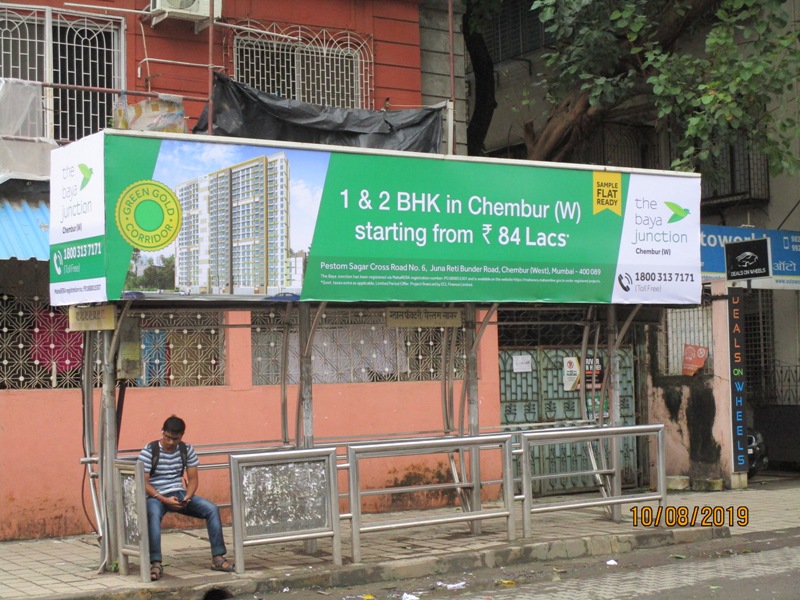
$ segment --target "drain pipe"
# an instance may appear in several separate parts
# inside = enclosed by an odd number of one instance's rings
[[[455,118],[455,64],[454,41],[454,15],[453,0],[448,0],[448,19],[449,63],[450,71],[449,75],[450,85],[450,98],[448,107],[448,111],[451,116],[449,120],[450,124],[450,130],[448,133],[448,148],[450,155],[455,154],[455,128],[454,124]]]

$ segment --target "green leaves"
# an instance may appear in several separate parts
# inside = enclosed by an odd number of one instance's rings
[[[577,126],[586,114],[574,113],[577,96],[587,96],[593,119],[634,103],[650,107],[654,125],[669,129],[678,158],[672,167],[693,170],[722,155],[744,135],[753,150],[768,156],[773,173],[800,168],[800,161],[790,144],[798,135],[798,123],[783,99],[795,89],[800,73],[800,41],[789,17],[785,0],[676,0],[532,0],[531,9],[537,12],[549,39],[543,55],[547,70],[536,82],[543,85],[538,100],[548,100]],[[473,5],[497,6],[500,0],[468,0]],[[552,139],[546,134],[535,139]],[[562,135],[572,135],[567,127]]]

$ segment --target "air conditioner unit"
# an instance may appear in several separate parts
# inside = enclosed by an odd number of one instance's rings
[[[196,21],[208,20],[210,16],[210,0],[150,0],[150,12],[153,18],[153,24],[157,23],[167,18],[172,18]],[[221,17],[222,5],[222,0],[214,0],[214,18],[217,19]]]

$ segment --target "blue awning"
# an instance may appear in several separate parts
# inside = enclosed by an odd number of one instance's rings
[[[49,261],[50,254],[49,245],[49,232],[50,212],[48,204],[42,201],[15,200],[1,199],[0,204],[0,260],[7,260],[11,259]]]

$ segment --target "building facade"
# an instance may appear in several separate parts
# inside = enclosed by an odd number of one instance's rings
[[[98,0],[77,8],[50,0],[34,0],[0,5],[0,189],[4,232],[17,232],[0,260],[0,317],[2,321],[0,383],[0,495],[0,539],[36,538],[94,531],[87,472],[80,459],[97,450],[83,446],[84,431],[97,425],[84,419],[81,386],[86,377],[94,383],[95,407],[99,404],[103,364],[101,335],[69,331],[66,310],[48,305],[48,251],[26,244],[46,242],[48,225],[49,151],[111,126],[179,132],[192,131],[208,101],[214,70],[269,93],[329,106],[370,109],[419,107],[455,100],[454,142],[458,152],[464,145],[463,45],[459,34],[460,17],[445,0],[263,2],[258,0],[216,0],[213,25],[198,9],[175,10],[160,0]],[[118,443],[121,454],[134,453],[157,434],[165,417],[177,413],[188,422],[187,440],[199,445],[254,440],[280,445],[296,439],[295,424],[299,358],[297,313],[284,303],[210,308],[191,304],[193,288],[239,286],[270,293],[302,280],[303,252],[294,252],[287,233],[288,161],[278,155],[197,177],[187,177],[177,191],[185,216],[174,264],[174,286],[187,294],[186,302],[132,311],[141,331],[142,374],[126,381],[127,397]],[[464,376],[464,329],[421,328],[401,332],[386,327],[382,307],[330,307],[322,317],[314,352],[315,437],[321,441],[358,435],[377,438],[418,431],[442,431],[442,385],[458,395]],[[491,326],[480,351],[481,425],[498,423],[496,348]],[[196,251],[210,227],[227,227],[236,241],[205,256]],[[399,465],[397,471],[366,474],[382,486],[415,473],[431,478],[436,466]],[[203,481],[203,494],[224,503],[229,495],[228,481],[210,474]],[[163,266],[160,257],[138,257],[133,269],[141,278]],[[266,237],[248,236],[248,230],[257,220],[269,224]]]

